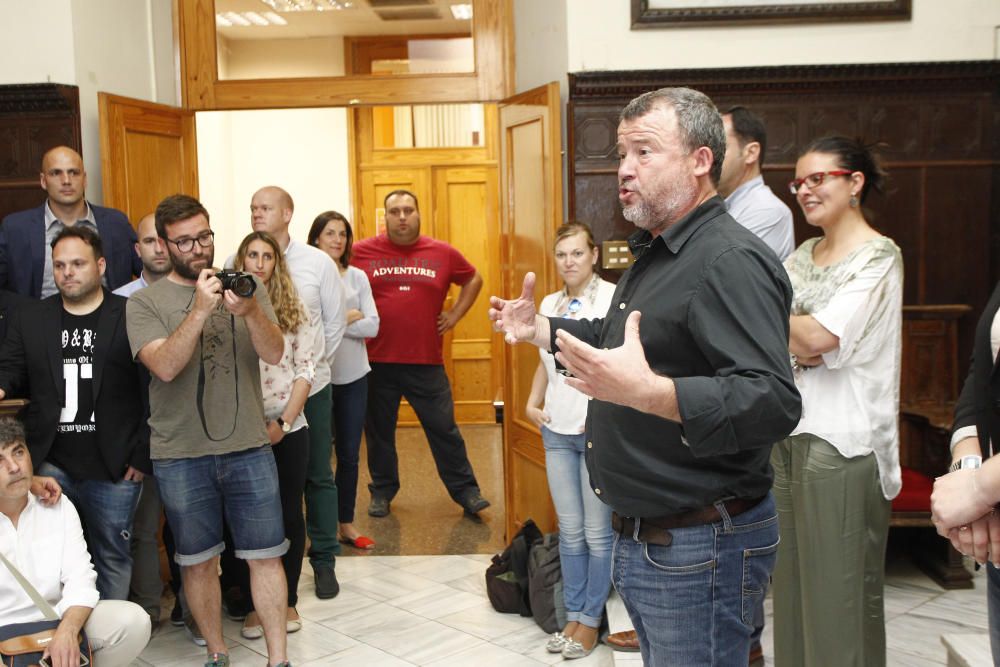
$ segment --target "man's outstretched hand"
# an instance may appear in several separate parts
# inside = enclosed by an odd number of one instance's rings
[[[548,340],[541,344],[538,339],[543,332],[547,339],[548,331],[539,331],[539,319],[547,324],[547,318],[538,318],[534,300],[535,274],[529,271],[524,278],[521,295],[517,299],[505,300],[495,296],[490,297],[489,317],[496,331],[503,331],[505,340],[508,344],[514,344],[520,342],[532,342],[548,350]]]

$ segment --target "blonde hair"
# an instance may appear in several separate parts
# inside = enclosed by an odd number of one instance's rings
[[[301,325],[307,321],[306,312],[288,272],[284,257],[279,244],[273,237],[265,232],[255,231],[245,237],[239,246],[234,263],[235,269],[243,271],[247,248],[254,241],[262,241],[271,247],[275,258],[275,267],[270,280],[267,284],[268,295],[276,315],[279,328],[285,333],[295,333]]]

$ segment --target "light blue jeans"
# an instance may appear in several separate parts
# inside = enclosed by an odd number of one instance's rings
[[[559,548],[567,621],[574,621],[593,628],[600,627],[604,608],[611,586],[611,508],[600,501],[591,488],[584,458],[585,434],[565,435],[553,432],[543,426],[541,430],[545,449],[547,478],[559,522]]]
[[[717,667],[744,667],[747,663],[756,613],[775,563],[778,543],[778,521],[773,497],[769,494],[758,505],[732,518],[719,503],[722,520],[716,523],[670,530],[672,541],[669,546],[649,544],[636,540],[642,520],[636,520],[634,535],[615,535],[613,551],[613,582],[624,603],[638,635],[643,664],[655,667],[678,665],[711,665]]]

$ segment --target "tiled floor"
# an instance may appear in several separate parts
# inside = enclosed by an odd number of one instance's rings
[[[328,665],[399,666],[410,665],[508,667],[559,663],[562,657],[544,652],[545,635],[530,618],[494,613],[486,597],[483,574],[490,555],[457,556],[388,556],[346,557],[338,560],[337,571],[343,588],[338,598],[322,602],[313,595],[310,567],[304,567],[298,609],[304,620],[302,631],[289,636],[289,658],[296,667]],[[951,633],[985,634],[987,626],[983,576],[977,574],[975,590],[944,591],[902,558],[890,563],[887,576],[886,605],[889,665],[911,667],[947,664],[940,636]],[[205,650],[191,643],[184,630],[166,624],[153,638],[137,665],[163,667],[202,665]],[[265,666],[264,641],[242,639],[238,623],[226,620],[223,627],[234,665]],[[636,666],[642,663],[637,654],[615,654],[603,645],[587,658],[573,662],[580,667]],[[767,631],[764,638],[765,655],[771,655],[771,633]]]

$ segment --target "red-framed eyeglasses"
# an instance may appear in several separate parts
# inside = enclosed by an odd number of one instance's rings
[[[851,170],[840,169],[831,171],[811,173],[803,178],[795,179],[789,182],[789,190],[794,196],[800,190],[803,185],[807,186],[810,190],[819,186],[824,182],[827,176],[831,176],[836,177],[849,175],[853,173]]]

